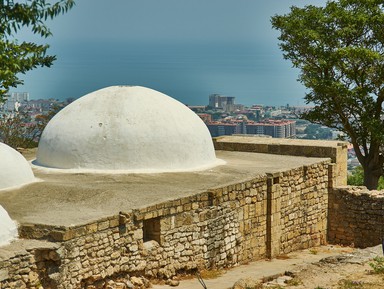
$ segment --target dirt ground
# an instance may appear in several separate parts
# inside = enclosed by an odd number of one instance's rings
[[[325,288],[331,288],[344,289],[355,288],[364,289],[362,288],[371,289],[380,289],[384,288],[384,275],[370,273],[371,267],[367,264],[349,264],[329,266],[329,265],[311,265],[306,269],[297,274],[297,283],[292,282],[299,285],[286,286],[289,288],[318,288],[316,289]]]
[[[373,274],[373,268],[369,265],[376,256],[383,257],[382,245],[364,249],[358,249],[333,245],[328,245],[319,247],[298,251],[287,254],[271,260],[261,260],[222,271],[217,275],[210,272],[212,276],[202,275],[207,289],[262,289],[266,288],[279,289],[287,288],[292,289],[384,289],[384,273],[380,274]],[[193,275],[188,278],[180,280],[179,289],[200,289],[204,288]],[[156,289],[168,289],[172,287],[167,285],[156,284],[151,288]],[[384,271],[384,258],[382,264]]]
[[[272,281],[269,287],[275,288],[318,289],[326,289],[330,288],[343,289],[351,289],[355,288],[362,289],[384,289],[384,272],[380,274],[375,273],[372,266],[368,263],[372,263],[378,266],[384,266],[384,258],[382,263],[372,260],[375,256],[383,257],[382,246],[373,247],[361,250],[362,249],[345,248],[341,254],[324,258],[317,262],[306,265],[298,266],[293,270],[285,274],[294,278],[287,281],[287,285],[278,285]]]

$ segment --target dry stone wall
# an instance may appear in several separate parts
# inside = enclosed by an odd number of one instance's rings
[[[349,245],[353,245],[359,247],[367,247],[381,244],[384,238],[384,191],[370,191],[363,187],[339,187],[330,191],[329,196],[329,231],[328,236],[329,242],[336,244]]]
[[[46,285],[42,288],[74,289],[79,288],[106,288],[106,280],[124,277],[141,276],[167,279],[178,274],[204,268],[218,268],[229,267],[267,257],[272,257],[299,249],[306,248],[324,243],[326,239],[327,191],[329,180],[330,161],[323,161],[309,166],[296,168],[282,172],[257,176],[251,180],[219,188],[178,199],[141,208],[87,224],[68,228],[37,225],[23,225],[20,231],[21,237],[48,240],[58,247],[48,252],[46,249],[37,260],[36,253],[30,253],[16,261],[4,260],[0,265],[0,271],[10,267],[29,268],[26,273],[10,272],[0,282],[2,288],[16,288],[9,285],[19,281],[17,288],[31,288],[31,278],[38,276],[37,281]]]
[[[330,158],[334,166],[333,171],[332,186],[345,186],[347,183],[347,142],[324,140],[323,141],[317,140],[282,139],[271,138],[255,137],[250,135],[246,136],[237,135],[235,136],[223,136],[214,138],[214,145],[216,150],[240,151],[283,155],[313,157],[321,157]]]
[[[34,289],[47,288],[51,288],[50,278],[48,278],[48,274],[55,274],[58,270],[60,260],[56,250],[61,246],[55,243],[33,240],[21,240],[8,246],[7,250],[0,248],[0,288],[18,288],[22,289],[27,288]]]
[[[281,187],[279,197],[275,201],[279,203],[275,213],[280,217],[280,225],[281,229],[280,240],[280,252],[286,253],[300,249],[318,246],[326,242],[326,238],[328,207],[328,172],[327,170],[328,164],[324,163],[320,163],[315,165],[307,167],[302,167],[295,170],[285,172],[279,177],[280,187]]]

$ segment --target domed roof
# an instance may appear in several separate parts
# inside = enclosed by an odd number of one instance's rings
[[[59,112],[48,124],[44,131],[40,140],[37,155],[36,164],[52,168],[96,170],[122,170],[132,172],[160,172],[183,171],[203,169],[217,164],[211,136],[206,126],[198,116],[187,107],[178,101],[162,93],[148,88],[137,86],[112,86],[93,92],[82,97],[72,103]]]
[[[30,165],[24,157],[18,152],[14,149],[3,143],[0,143],[0,190],[12,187],[19,186],[35,181],[35,178]]]
[[[18,237],[18,232],[16,223],[10,218],[6,210],[0,205],[0,221],[1,219],[0,226],[0,246],[6,245],[10,243],[10,242]]]

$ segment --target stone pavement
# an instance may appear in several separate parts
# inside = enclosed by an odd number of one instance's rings
[[[261,260],[227,270],[224,274],[217,278],[213,279],[204,280],[207,289],[229,289],[237,281],[242,278],[251,278],[254,280],[261,279],[264,277],[268,277],[279,274],[283,274],[287,271],[294,271],[301,267],[318,261],[324,258],[345,253],[350,253],[355,250],[351,248],[329,245],[293,252],[284,256],[284,258],[268,260]],[[192,279],[184,280],[180,281],[180,285],[173,288],[184,289],[201,289],[203,288],[196,277]],[[153,285],[152,289],[169,289],[173,287],[167,285]]]

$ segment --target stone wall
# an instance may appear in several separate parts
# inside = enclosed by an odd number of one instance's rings
[[[20,240],[7,246],[7,251],[0,247],[0,288],[16,288],[20,289],[27,288],[35,289],[46,288],[51,288],[50,278],[48,278],[48,274],[55,274],[58,270],[59,261],[60,259],[56,251],[60,246],[57,244],[49,242],[33,240]]]
[[[331,186],[343,186],[347,185],[347,143],[342,141],[322,140],[309,140],[287,139],[283,139],[256,137],[251,135],[245,136],[235,135],[237,136],[225,136],[214,138],[215,150],[239,151],[261,153],[311,157],[321,157],[330,158],[335,167],[333,169],[334,175]]]
[[[275,202],[280,203],[276,208],[275,214],[280,217],[281,236],[279,241],[280,243],[280,252],[285,253],[291,252],[300,249],[318,246],[326,242],[328,195],[328,172],[327,170],[328,164],[320,163],[312,166],[304,167],[282,173],[279,180],[281,184],[280,195]]]
[[[10,271],[1,279],[0,288],[16,288],[9,285],[19,281],[17,288],[31,288],[31,278],[42,284],[49,284],[42,288],[57,288],[64,289],[85,288],[89,289],[100,288],[107,278],[117,278],[121,276],[145,276],[149,278],[169,278],[177,274],[194,271],[199,268],[218,268],[229,267],[267,257],[271,257],[325,243],[327,234],[326,221],[328,204],[327,189],[332,178],[330,161],[321,161],[312,165],[255,177],[254,179],[154,205],[142,207],[129,212],[122,212],[118,215],[79,226],[68,227],[51,227],[42,225],[24,224],[20,230],[21,237],[46,240],[54,243],[57,247],[53,249],[40,250],[37,260],[35,251],[31,251],[24,256],[17,259],[3,258],[0,264],[0,272],[10,267],[29,269],[23,273]]]
[[[384,191],[370,191],[363,187],[341,187],[330,190],[329,197],[329,216],[328,239],[330,243],[346,245],[353,245],[357,247],[366,247],[378,245],[383,241],[384,235]]]

